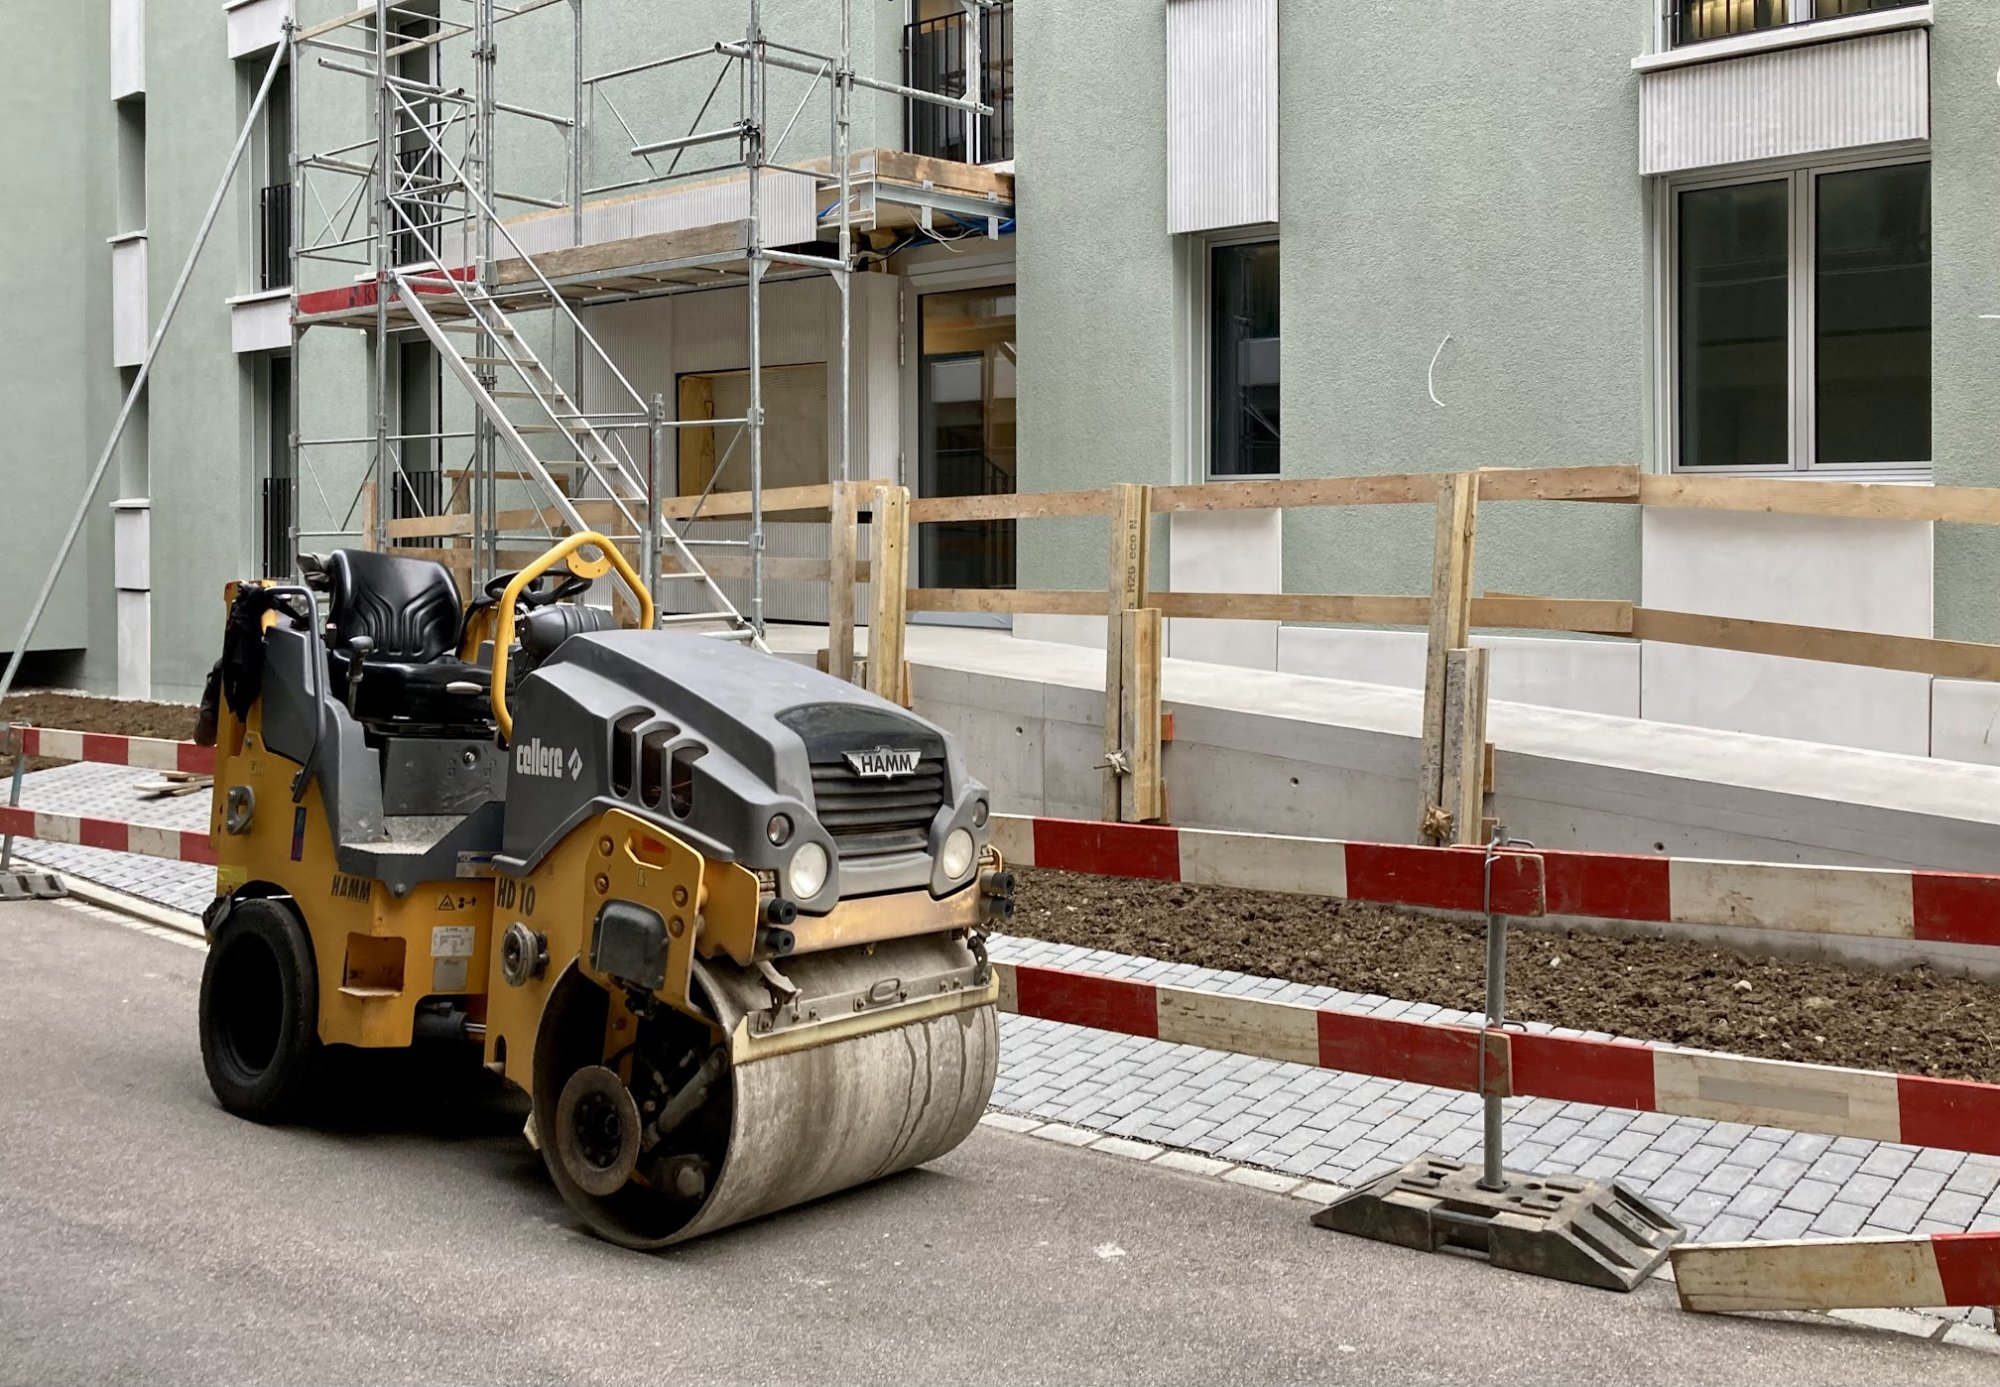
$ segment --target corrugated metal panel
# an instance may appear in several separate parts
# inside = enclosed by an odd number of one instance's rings
[[[1911,29],[1646,72],[1641,79],[1641,173],[1659,174],[1929,138],[1928,29]]]
[[[1278,110],[1278,0],[1169,0],[1166,11],[1168,60],[1168,215],[1170,232],[1200,231],[1276,221],[1278,214],[1277,114]]]

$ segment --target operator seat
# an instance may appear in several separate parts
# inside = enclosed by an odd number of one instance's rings
[[[325,565],[329,590],[328,664],[334,698],[345,698],[358,662],[360,679],[352,711],[362,723],[398,723],[459,729],[487,727],[490,717],[491,670],[457,658],[464,618],[458,592],[449,571],[436,561],[362,550],[338,550],[329,555]]]

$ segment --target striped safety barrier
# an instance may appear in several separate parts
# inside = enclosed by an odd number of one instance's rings
[[[2000,1085],[1803,1064],[1447,1023],[1381,1019],[1358,1013],[1194,990],[1039,966],[1000,963],[1002,1009],[1016,1014],[1251,1056],[1470,1092],[1550,1099],[1962,1151],[2000,1154]]]
[[[181,741],[94,733],[16,725],[0,732],[0,750],[6,750],[9,737],[22,756],[129,766],[162,771],[214,774],[214,748]]]
[[[1671,1256],[1682,1309],[1702,1312],[1812,1310],[1872,1307],[2000,1307],[2000,1231],[1979,1231],[1882,1238],[1686,1244],[1673,1248]]]
[[[206,831],[180,830],[114,820],[0,806],[0,834],[178,861],[214,865],[217,861]]]
[[[1509,914],[1736,927],[1918,941],[2000,946],[2000,876],[1912,870],[1790,865],[1541,850],[1543,908],[1519,910],[1495,882],[1495,908]],[[996,840],[1010,863],[1091,874],[1316,895],[1352,900],[1471,911],[1480,911],[1481,848],[1443,849],[1208,830],[996,815]],[[1465,865],[1440,864],[1440,857],[1465,859]]]

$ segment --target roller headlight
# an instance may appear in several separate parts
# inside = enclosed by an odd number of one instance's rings
[[[826,849],[817,842],[807,842],[795,851],[786,870],[786,884],[793,900],[804,901],[816,897],[826,885],[830,868],[830,860]]]
[[[782,846],[791,839],[794,824],[788,815],[780,813],[772,816],[767,825],[767,837],[772,846]]]
[[[945,839],[940,855],[940,864],[946,877],[955,880],[964,876],[971,870],[976,854],[976,846],[972,833],[967,829],[962,827],[953,830]]]

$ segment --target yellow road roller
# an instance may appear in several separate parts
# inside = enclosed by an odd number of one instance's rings
[[[995,1078],[997,979],[984,950],[985,930],[1012,913],[1013,879],[990,844],[989,799],[946,732],[904,709],[801,665],[710,635],[657,628],[647,588],[610,541],[587,532],[568,537],[465,604],[445,566],[408,553],[342,551],[305,560],[306,583],[235,583],[209,705],[217,754],[211,832],[219,864],[199,1006],[203,1063],[220,1104],[251,1121],[281,1122],[311,1103],[327,1046],[397,1049],[435,1040],[482,1047],[485,1065],[531,1096],[529,1130],[561,1195],[590,1230],[624,1247],[654,1249],[901,1171],[952,1150],[983,1113]],[[606,577],[622,584],[638,614],[635,630],[584,599]]]

